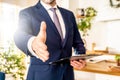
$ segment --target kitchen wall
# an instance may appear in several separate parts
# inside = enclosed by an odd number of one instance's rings
[[[110,5],[110,4],[109,0],[70,0],[69,4],[69,9],[73,11],[75,15],[75,12],[76,8],[85,8],[90,6],[94,7],[97,11],[98,12],[96,17],[92,22],[92,27],[90,31],[89,32],[89,36],[86,37],[87,45],[87,49],[90,50],[92,49],[92,44],[93,42],[96,43],[97,49],[106,49],[104,48],[108,47],[109,53],[120,53],[120,47],[119,49],[120,44],[119,41],[120,43],[120,36],[119,38],[120,30],[120,8],[112,8]]]

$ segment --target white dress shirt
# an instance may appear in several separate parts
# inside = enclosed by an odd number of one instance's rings
[[[56,5],[53,7],[47,4],[46,4],[42,1],[40,1],[40,2],[44,8],[45,8],[53,22],[54,22],[53,19],[53,12],[49,9],[54,8],[56,8],[56,13],[58,17],[61,27],[63,35],[63,39],[64,39],[66,34],[65,25],[61,14],[58,8],[57,9],[57,5]],[[32,46],[32,41],[33,41],[35,37],[31,37],[28,42],[28,48],[31,53],[38,58],[38,57],[34,52],[32,49],[31,44]]]

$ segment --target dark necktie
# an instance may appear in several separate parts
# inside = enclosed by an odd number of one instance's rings
[[[52,8],[50,9],[53,13],[53,21],[60,35],[62,40],[63,40],[63,35],[60,23],[58,17],[56,13],[56,8]]]

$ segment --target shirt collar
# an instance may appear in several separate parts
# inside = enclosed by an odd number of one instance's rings
[[[53,7],[47,4],[46,4],[41,0],[40,2],[42,5],[46,10],[50,10],[50,8],[54,8],[58,9],[56,4],[54,7],[53,5]]]

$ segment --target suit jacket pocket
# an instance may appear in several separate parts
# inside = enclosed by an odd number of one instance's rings
[[[45,66],[45,65],[40,67],[36,70],[38,71],[35,71],[34,78],[34,80],[53,80],[52,75],[54,74],[51,74],[50,66],[49,65]]]
[[[49,70],[49,65],[46,65],[42,64],[40,65],[31,65],[30,67],[31,71],[34,71],[37,72],[35,71],[44,72],[48,70]]]

